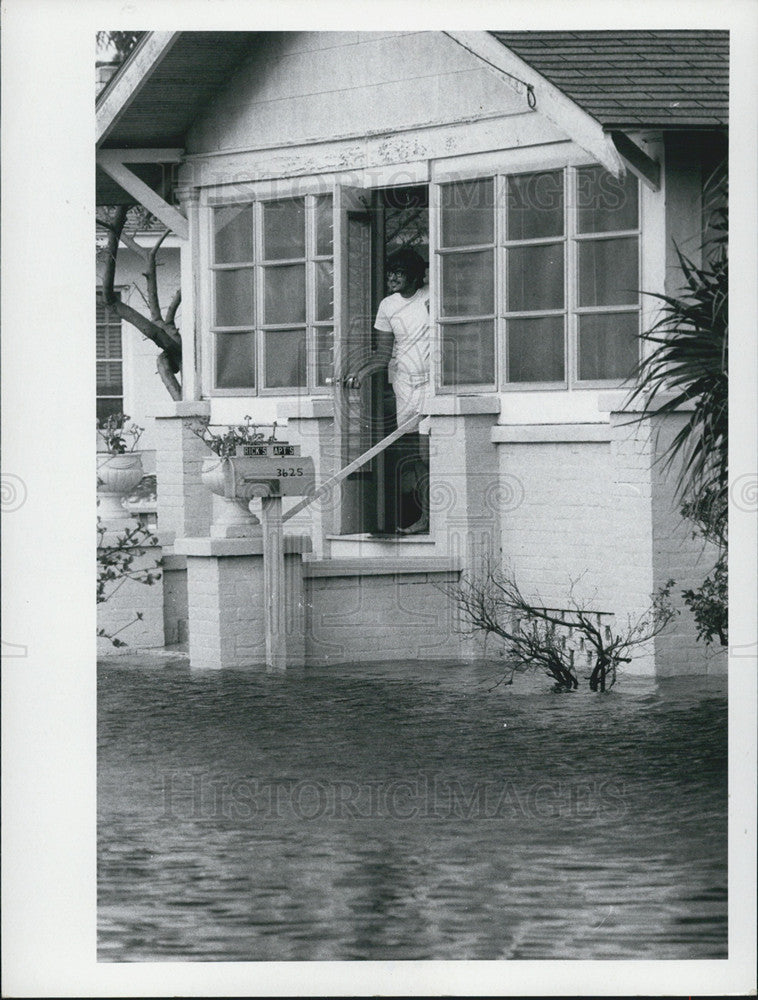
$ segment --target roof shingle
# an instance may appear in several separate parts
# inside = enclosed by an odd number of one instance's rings
[[[657,31],[495,31],[490,33],[597,119],[604,127],[719,127],[728,124],[729,68],[729,31],[662,30]]]

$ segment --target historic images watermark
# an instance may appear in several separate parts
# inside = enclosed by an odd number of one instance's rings
[[[439,774],[420,773],[412,777],[362,782],[313,778],[293,779],[233,778],[199,772],[170,771],[162,776],[163,815],[173,820],[243,820],[311,822],[321,820],[348,821],[392,820],[397,821],[504,821],[521,819],[544,820],[558,818],[577,821],[623,817],[629,810],[624,784],[613,780],[560,781],[546,780],[520,784],[510,779],[466,782]]]
[[[15,474],[7,473],[3,473],[0,479],[0,508],[3,514],[7,514],[15,511],[21,508],[26,501],[27,497],[27,488],[23,479]]]

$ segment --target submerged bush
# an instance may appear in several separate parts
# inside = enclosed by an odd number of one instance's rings
[[[460,583],[446,589],[456,602],[461,613],[461,633],[472,635],[498,636],[504,643],[502,651],[509,664],[504,682],[511,683],[515,674],[541,670],[552,680],[555,693],[575,691],[579,685],[577,654],[584,654],[591,671],[586,678],[592,691],[605,691],[615,684],[618,665],[631,661],[633,649],[649,641],[660,633],[677,613],[669,601],[672,579],[653,596],[649,606],[636,618],[629,617],[621,628],[602,620],[611,616],[590,609],[575,596],[575,582],[571,582],[566,608],[561,610],[543,607],[524,598],[513,573],[495,570],[487,564],[478,578],[462,577]]]

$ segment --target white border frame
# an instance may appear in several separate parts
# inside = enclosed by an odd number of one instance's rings
[[[3,593],[6,654],[3,660],[3,870],[4,989],[11,996],[219,996],[460,994],[465,995],[745,995],[755,988],[756,623],[756,407],[758,380],[754,366],[758,301],[755,234],[758,230],[756,95],[758,88],[758,10],[752,0],[692,1],[687,5],[661,0],[647,8],[621,3],[512,0],[507,10],[514,26],[550,29],[667,27],[732,28],[731,232],[733,349],[731,403],[735,416],[731,438],[732,500],[730,576],[733,582],[730,700],[729,960],[697,962],[601,962],[255,963],[168,963],[98,964],[94,959],[95,686],[91,665],[94,661],[92,400],[95,360],[88,341],[94,320],[92,287],[93,177],[92,68],[94,30],[112,28],[267,30],[345,27],[345,4],[251,3],[165,2],[98,0],[28,0],[3,6],[3,332],[3,484],[16,485],[17,508],[4,501]],[[485,27],[502,20],[502,4],[409,7],[391,0],[356,12],[363,30],[401,22],[407,26]],[[39,423],[28,403],[32,377],[36,399],[45,398],[56,414],[57,445],[38,461]],[[35,318],[53,310],[59,323],[39,327]],[[44,573],[52,552],[65,573]],[[35,278],[35,310],[29,307],[29,275]]]

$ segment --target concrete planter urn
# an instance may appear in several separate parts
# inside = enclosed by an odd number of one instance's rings
[[[201,469],[201,479],[204,484],[213,494],[213,519],[210,532],[212,537],[247,537],[256,536],[261,533],[260,519],[250,511],[247,500],[231,498],[229,494],[233,492],[231,487],[233,472],[230,461],[214,455],[204,459]]]
[[[98,489],[100,517],[110,519],[127,519],[131,516],[123,507],[123,501],[142,479],[144,472],[141,453],[132,452],[120,454],[98,454],[97,476],[100,481]]]

